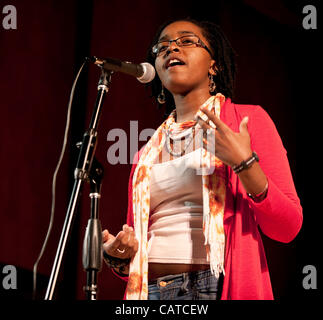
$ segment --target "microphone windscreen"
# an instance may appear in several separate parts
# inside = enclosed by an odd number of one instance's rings
[[[155,68],[149,63],[145,62],[140,64],[142,66],[143,70],[143,75],[137,78],[141,83],[148,83],[152,81],[154,79],[155,75]]]

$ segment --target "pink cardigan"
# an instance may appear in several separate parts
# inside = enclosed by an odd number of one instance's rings
[[[250,300],[262,299],[261,300],[273,299],[271,283],[261,236],[258,230],[258,225],[264,234],[272,239],[286,243],[292,241],[300,230],[303,218],[301,205],[295,189],[286,153],[279,135],[274,124],[266,112],[259,106],[234,104],[228,98],[221,110],[221,120],[225,123],[234,131],[238,132],[240,123],[244,116],[249,116],[248,129],[250,134],[252,150],[256,151],[260,159],[259,164],[268,178],[268,191],[267,196],[261,203],[256,203],[248,197],[236,174],[233,173],[232,169],[228,167],[228,182],[226,190],[226,198],[224,218],[224,225],[226,237],[225,272],[221,299]],[[129,180],[127,224],[133,226],[132,201],[132,178],[136,165],[136,161],[132,167]],[[128,281],[126,276],[123,280]]]

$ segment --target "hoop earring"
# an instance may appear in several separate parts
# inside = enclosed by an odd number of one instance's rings
[[[213,75],[209,74],[209,81],[210,79],[209,86],[209,91],[210,93],[214,93],[216,89],[216,84],[213,78]]]
[[[157,97],[157,100],[159,104],[164,104],[166,101],[166,97],[164,91],[164,87],[162,84],[162,88],[161,91]]]

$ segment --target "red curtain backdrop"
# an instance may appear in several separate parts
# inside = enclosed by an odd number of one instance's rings
[[[303,267],[309,264],[319,267],[318,255],[313,249],[313,244],[319,241],[317,218],[321,213],[315,207],[320,201],[319,189],[313,184],[322,176],[319,161],[320,129],[319,82],[315,80],[321,69],[319,44],[320,30],[305,30],[302,26],[302,9],[305,4],[279,0],[267,2],[249,1],[154,1],[148,0],[130,1],[104,0],[90,1],[14,1],[0,1],[0,22],[6,14],[1,15],[2,9],[7,3],[17,8],[17,30],[5,30],[0,23],[0,75],[1,136],[0,153],[1,169],[0,198],[0,265],[13,264],[24,277],[15,295],[30,300],[32,287],[31,274],[46,234],[50,215],[52,178],[62,146],[68,101],[73,80],[85,56],[112,57],[137,63],[143,62],[150,42],[160,24],[171,18],[191,17],[213,21],[220,24],[238,54],[238,73],[235,102],[261,105],[274,120],[288,154],[295,182],[304,210],[304,225],[298,237],[291,244],[281,244],[263,237],[276,298],[307,297],[309,292],[302,288]],[[105,100],[99,128],[98,146],[96,156],[105,169],[100,208],[101,225],[115,235],[126,221],[128,176],[131,168],[130,143],[130,122],[134,120],[139,132],[147,128],[156,129],[163,119],[163,110],[158,110],[147,89],[134,78],[121,74],[113,74],[110,89]],[[82,135],[88,126],[96,96],[100,69],[90,64],[81,75],[75,95],[68,146],[57,181],[55,220],[47,248],[39,265],[39,299],[43,298],[64,221],[73,181],[73,175],[77,154],[75,143],[82,140]],[[85,185],[62,266],[55,299],[86,299],[82,288],[87,278],[82,266],[82,244],[87,221],[90,216],[89,186]],[[115,277],[104,264],[98,279],[99,299],[122,299],[125,283]],[[116,142],[107,140],[108,133],[117,127],[127,133],[127,163],[113,165],[107,158],[107,151]],[[139,148],[145,142],[138,141]]]

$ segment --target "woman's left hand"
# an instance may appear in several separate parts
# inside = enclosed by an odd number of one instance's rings
[[[243,118],[240,124],[238,133],[233,131],[215,115],[205,108],[199,109],[209,118],[206,122],[199,117],[197,120],[203,130],[207,130],[207,140],[205,141],[208,151],[213,153],[220,160],[231,167],[239,164],[250,157],[252,153],[250,142],[250,137],[247,125],[248,121],[248,117]],[[216,129],[210,126],[209,123],[210,119],[216,127]]]

